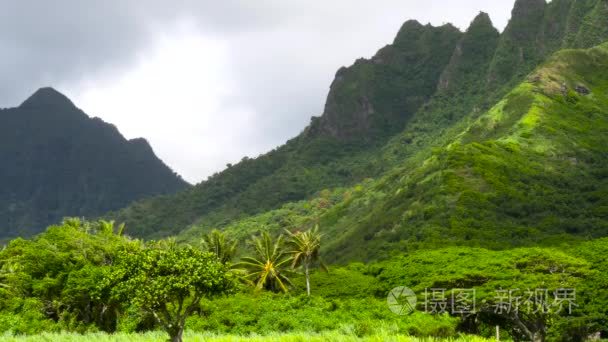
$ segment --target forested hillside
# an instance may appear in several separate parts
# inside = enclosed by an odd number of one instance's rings
[[[565,50],[552,57],[493,107],[482,114],[465,116],[448,134],[453,138],[440,147],[428,147],[376,180],[368,180],[353,187],[322,191],[311,200],[288,204],[279,209],[233,222],[224,227],[225,232],[242,239],[262,231],[281,232],[283,228],[322,226],[330,241],[323,252],[329,260],[345,262],[356,260],[382,259],[409,251],[455,245],[481,246],[498,249],[520,246],[550,245],[589,238],[606,236],[608,229],[606,213],[608,188],[608,140],[608,44],[588,50]],[[185,231],[182,235],[185,240],[195,239],[205,225]]]
[[[409,21],[403,25],[393,44],[382,49],[370,60],[359,59],[352,67],[339,69],[330,90],[324,115],[314,119],[302,134],[274,150],[255,159],[246,159],[186,191],[176,195],[141,201],[109,216],[127,224],[129,233],[137,236],[158,237],[177,233],[193,223],[203,221],[221,225],[234,219],[272,209],[284,203],[307,198],[319,190],[352,183],[380,173],[387,168],[374,160],[374,155],[390,136],[402,129],[409,119],[433,94],[442,69],[449,63],[451,53],[462,34],[453,25],[446,25],[438,28]]]
[[[500,35],[485,12],[478,15],[467,30],[461,33],[451,25],[436,27],[409,21],[404,24],[392,44],[383,48],[370,60],[360,59],[348,68],[340,68],[331,86],[323,115],[312,119],[311,123],[300,135],[273,151],[254,159],[246,159],[186,191],[175,195],[143,200],[107,216],[127,224],[129,234],[151,238],[176,234],[188,228],[187,236],[196,235],[211,228],[221,228],[244,218],[278,208],[287,203],[310,199],[319,195],[321,190],[352,186],[366,179],[397,172],[409,173],[432,154],[434,148],[443,148],[480,116],[495,105],[551,54],[560,49],[571,47],[590,47],[608,37],[602,30],[588,33],[590,26],[602,24],[598,15],[605,7],[605,2],[561,0],[546,3],[542,0],[518,0],[514,6],[511,21]]]

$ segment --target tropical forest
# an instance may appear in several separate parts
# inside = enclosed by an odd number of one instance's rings
[[[608,0],[516,0],[503,29],[496,28],[488,12],[467,19],[469,26],[423,24],[411,17],[395,30],[394,39],[369,58],[351,57],[354,62],[335,71],[322,111],[288,141],[255,157],[245,157],[193,185],[159,159],[146,138],[126,139],[114,125],[90,116],[54,87],[42,87],[18,106],[0,109],[0,310],[0,340],[14,342],[61,341],[393,341],[415,342],[560,341],[567,342],[608,340]]]

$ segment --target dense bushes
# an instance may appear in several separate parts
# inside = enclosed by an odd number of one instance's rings
[[[332,330],[339,330],[361,336],[375,334],[381,326],[396,333],[404,333],[420,336],[450,336],[455,334],[457,320],[446,316],[436,317],[420,313],[412,316],[400,317],[387,310],[385,296],[375,278],[367,272],[367,265],[356,264],[343,268],[336,268],[329,273],[314,272],[312,276],[313,297],[305,296],[305,280],[302,275],[293,277],[293,285],[287,295],[253,291],[244,286],[236,296],[217,296],[227,289],[224,266],[211,259],[209,254],[188,246],[181,247],[171,240],[148,244],[122,236],[111,222],[87,222],[71,219],[30,240],[17,239],[1,252],[4,288],[0,298],[0,330],[20,334],[30,334],[60,330],[80,332],[103,331],[110,332],[119,331],[132,332],[164,328],[168,331],[182,325],[177,321],[189,316],[186,325],[188,329],[241,334],[298,331],[316,332]],[[200,306],[196,300],[204,297]]]
[[[353,331],[357,335],[371,335],[383,327],[390,327],[397,333],[419,336],[454,336],[458,320],[445,316],[435,317],[420,313],[406,317],[398,316],[387,310],[385,298],[325,298],[315,295],[310,298],[303,295],[297,296],[271,294],[267,293],[257,294],[244,293],[234,296],[203,303],[200,316],[195,316],[189,319],[187,328],[197,331],[209,331],[227,333],[247,334],[251,333],[264,334],[275,332],[303,331],[314,332],[333,330]]]
[[[269,334],[279,332],[315,332],[336,331],[357,336],[365,336],[383,333],[446,337],[463,332],[491,336],[497,324],[506,336],[523,339],[542,336],[557,340],[599,332],[608,333],[606,304],[608,280],[605,274],[608,266],[604,256],[608,248],[608,240],[602,239],[560,248],[526,248],[500,251],[463,247],[411,252],[377,263],[353,263],[347,266],[331,266],[329,272],[313,271],[311,275],[312,295],[307,297],[304,275],[294,275],[287,294],[258,291],[243,285],[236,294],[218,295],[211,292],[224,292],[223,266],[208,254],[189,246],[181,247],[172,239],[144,246],[141,242],[117,235],[109,222],[89,223],[70,219],[61,226],[55,226],[32,240],[14,240],[1,254],[4,286],[0,298],[0,330],[20,334],[31,334],[64,330],[77,332],[108,331],[137,332],[160,329],[159,321],[154,315],[162,314],[164,305],[171,314],[192,308],[185,325],[186,329],[224,334]],[[556,289],[576,289],[572,312],[557,311],[554,302],[551,311],[540,313],[522,310],[519,317],[495,310],[500,303],[496,291],[519,289],[522,294],[531,289],[546,289],[551,296]],[[427,290],[442,288],[448,291],[455,289],[475,289],[476,310],[467,314],[429,313]],[[396,286],[409,286],[418,296],[417,312],[402,316],[394,314],[387,305],[387,293]],[[208,295],[196,306],[196,288],[202,288]],[[448,309],[453,302],[448,295],[445,302]]]

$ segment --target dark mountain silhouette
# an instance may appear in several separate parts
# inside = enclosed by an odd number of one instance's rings
[[[146,140],[142,139],[126,140],[113,125],[104,122],[98,118],[90,118],[80,110],[64,95],[51,88],[42,88],[37,91],[17,108],[3,109],[0,113],[0,237],[25,236],[41,231],[51,224],[59,221],[66,216],[95,216],[124,206],[135,200],[154,195],[167,194],[186,189],[189,185],[157,158]]]

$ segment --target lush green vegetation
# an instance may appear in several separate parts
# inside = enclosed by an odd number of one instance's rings
[[[240,269],[237,263],[231,268],[206,247],[178,245],[173,239],[147,243],[119,235],[120,229],[109,222],[86,222],[70,219],[31,240],[16,239],[1,253],[3,290],[0,295],[0,330],[7,334],[28,334],[69,332],[86,333],[102,332],[127,334],[163,329],[176,341],[180,341],[184,327],[193,333],[248,336],[282,334],[286,336],[337,336],[349,340],[357,337],[373,340],[386,336],[455,338],[462,333],[492,337],[498,325],[504,338],[566,340],[606,330],[608,279],[605,274],[608,264],[603,257],[608,250],[608,240],[602,239],[560,248],[526,248],[501,251],[462,247],[408,253],[381,262],[330,267],[328,271],[309,269],[309,277],[296,262],[308,248],[292,249],[304,240],[316,241],[316,231],[294,233],[286,238],[291,244],[263,235],[253,241],[260,255],[283,263],[268,269]],[[441,288],[449,291],[456,289],[475,289],[476,310],[464,314],[450,311],[429,311],[426,290]],[[522,300],[519,314],[497,311],[501,289],[518,289],[521,295],[539,289],[547,289],[546,311],[531,310],[539,303]],[[390,311],[386,301],[387,293],[396,286],[409,286],[418,296],[417,312],[402,317]],[[559,289],[573,289],[572,310],[559,310],[552,293]],[[254,275],[253,286],[248,286],[249,274]],[[244,282],[235,281],[243,276]]]
[[[339,70],[328,96],[324,115],[313,120],[303,133],[275,150],[253,159],[246,158],[189,190],[175,195],[143,200],[107,216],[119,222],[126,222],[131,235],[149,238],[159,238],[189,230],[196,230],[192,235],[196,239],[203,232],[226,227],[246,218],[280,208],[288,203],[312,199],[323,190],[352,186],[370,177],[380,177],[400,166],[399,172],[408,173],[431,155],[434,147],[442,148],[522,81],[532,70],[558,49],[570,47],[590,47],[608,38],[608,34],[599,28],[605,4],[600,0],[573,1],[557,0],[546,4],[541,0],[518,0],[506,31],[499,35],[485,14],[478,16],[464,34],[448,25],[436,28],[411,21],[403,25],[393,44],[381,49],[371,60],[358,60],[354,65]]]
[[[471,336],[464,336],[456,338],[443,339],[425,338],[419,338],[395,335],[392,331],[388,330],[374,335],[361,338],[347,331],[316,333],[277,333],[266,335],[243,336],[206,333],[193,333],[186,332],[184,336],[188,341],[223,342],[260,342],[265,341],[288,342],[299,342],[303,341],[316,342],[324,342],[328,341],[345,342],[355,341],[362,342],[383,342],[388,340],[398,342],[486,342],[492,340]],[[150,332],[148,333],[122,333],[116,334],[92,333],[84,335],[65,333],[45,333],[33,336],[25,336],[13,337],[9,335],[5,336],[0,336],[4,341],[11,342],[47,342],[60,341],[64,342],[79,341],[112,342],[165,341],[165,337],[160,333]]]
[[[458,339],[462,333],[491,338],[498,328],[503,339],[539,341],[581,341],[593,334],[608,336],[608,239],[608,104],[608,43],[589,49],[555,51],[562,48],[591,46],[608,38],[606,29],[596,29],[606,17],[606,1],[518,0],[507,29],[499,35],[486,14],[480,14],[463,34],[449,24],[438,28],[411,21],[404,24],[395,41],[372,57],[340,70],[332,86],[323,116],[315,119],[302,134],[281,147],[255,159],[246,158],[186,192],[144,200],[108,216],[127,222],[126,228],[107,221],[89,222],[70,219],[29,240],[15,238],[0,254],[0,330],[7,339],[78,339],[81,332],[92,338],[141,338],[181,340],[182,335],[193,339],[372,340]],[[390,310],[386,296],[401,285],[413,290],[419,303],[411,315],[397,315]],[[505,310],[517,298],[518,310]],[[474,296],[474,306],[461,302]],[[159,241],[142,241],[134,237],[155,238]]]
[[[488,112],[478,118],[452,142],[443,149],[434,149],[432,155],[415,168],[398,168],[375,183],[371,190],[359,193],[348,200],[336,205],[320,218],[321,225],[327,227],[338,242],[329,248],[328,254],[344,255],[343,261],[363,256],[359,247],[365,245],[365,250],[375,252],[367,258],[387,257],[382,251],[402,251],[425,247],[438,247],[447,243],[503,248],[515,245],[550,244],[584,237],[603,236],[607,230],[603,209],[608,188],[606,181],[606,132],[608,120],[606,92],[608,45],[587,51],[568,51],[558,54]],[[575,89],[584,84],[590,95],[579,94]]]
[[[244,158],[240,163],[231,166],[188,191],[175,195],[140,201],[108,217],[126,223],[133,235],[156,238],[178,233],[192,224],[199,224],[222,226],[233,220],[275,209],[285,203],[306,199],[323,189],[349,185],[381,172],[385,166],[374,161],[374,155],[387,139],[402,129],[408,119],[433,93],[442,70],[448,63],[451,53],[461,33],[451,25],[437,28],[411,21],[403,26],[393,44],[379,51],[372,60],[358,60],[352,67],[340,69],[328,96],[325,116],[313,119],[311,124],[302,134],[276,149],[254,159]]]
[[[604,236],[607,230],[604,209],[608,185],[606,181],[606,136],[608,111],[607,86],[607,45],[590,50],[570,50],[557,54],[487,112],[465,117],[448,132],[453,138],[444,142],[442,147],[415,154],[385,176],[374,180],[367,180],[352,188],[321,191],[316,197],[308,201],[286,204],[282,208],[233,222],[222,228],[226,233],[243,241],[250,234],[266,231],[277,233],[288,227],[310,227],[319,223],[330,238],[323,248],[328,261],[342,261],[382,259],[411,250],[456,245],[481,246],[500,249],[515,246],[555,245],[563,242]],[[198,229],[192,229],[182,236],[187,241]]]

